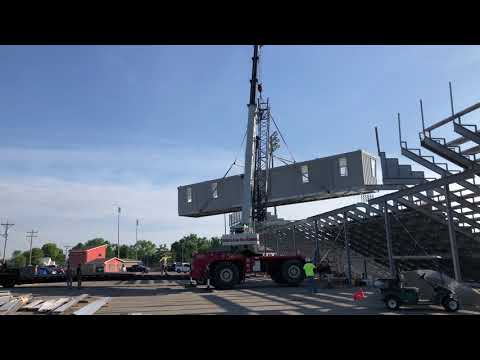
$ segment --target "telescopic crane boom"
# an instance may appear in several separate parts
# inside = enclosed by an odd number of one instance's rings
[[[255,44],[252,62],[252,70],[249,102],[248,107],[248,119],[246,140],[245,161],[244,160],[245,168],[243,183],[242,210],[241,223],[242,227],[249,229],[253,229],[252,212],[252,199],[254,198],[253,194],[255,187],[255,176],[254,171],[255,171],[256,137],[257,107],[256,98],[257,100],[258,74],[259,46]]]

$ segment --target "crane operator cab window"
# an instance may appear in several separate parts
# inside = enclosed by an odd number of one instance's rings
[[[340,176],[344,177],[348,176],[348,171],[347,158],[345,157],[341,157],[343,158],[339,158],[339,164]]]
[[[212,194],[213,199],[217,199],[218,197],[218,189],[217,184],[216,182],[211,184]]]
[[[308,183],[310,182],[309,175],[309,170],[307,165],[302,165],[301,168],[302,178],[302,182],[304,183]]]
[[[192,201],[192,189],[191,187],[187,187],[186,189],[187,203],[191,203]]]

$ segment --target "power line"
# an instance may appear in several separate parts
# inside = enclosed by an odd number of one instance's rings
[[[29,264],[31,267],[32,263],[32,248],[33,238],[35,237],[39,237],[35,234],[38,234],[38,231],[31,230],[30,232],[27,232],[27,238],[30,238],[30,243],[29,260]]]
[[[8,223],[8,218],[6,223],[2,223],[1,225],[5,227],[4,235],[3,233],[2,235],[5,239],[4,243],[3,256],[3,263],[5,263],[6,253],[6,249],[8,238],[8,231],[10,227],[14,226],[14,224],[10,223]]]

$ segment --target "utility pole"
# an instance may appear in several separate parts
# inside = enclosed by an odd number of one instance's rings
[[[138,233],[139,221],[137,218],[136,223],[136,242],[138,242]]]
[[[4,242],[3,257],[3,263],[5,263],[6,253],[6,249],[8,238],[8,231],[10,227],[14,226],[14,224],[8,222],[8,218],[6,223],[2,223],[1,225],[5,227],[5,230],[3,236],[5,240]]]
[[[30,232],[27,232],[27,238],[30,238],[30,242],[29,261],[29,266],[33,265],[32,264],[32,248],[33,238],[35,237],[39,237],[35,234],[38,234],[38,231],[31,230]]]
[[[138,252],[137,247],[138,237],[138,233],[139,221],[137,218],[136,223],[136,239],[135,246],[136,256],[135,254],[136,260],[138,260]]]
[[[118,207],[118,213],[117,230],[117,258],[120,258],[120,238],[119,234],[120,228],[120,217],[121,209],[122,208]]]

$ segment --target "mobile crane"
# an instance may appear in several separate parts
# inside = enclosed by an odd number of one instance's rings
[[[270,116],[270,107],[268,102],[263,102],[260,95],[257,99],[257,92],[261,95],[262,87],[258,80],[259,53],[261,46],[253,46],[252,73],[250,83],[250,94],[248,108],[248,122],[247,126],[243,184],[241,219],[240,223],[230,229],[231,233],[222,237],[223,248],[194,254],[191,267],[191,279],[198,284],[204,284],[208,282],[218,289],[230,289],[245,280],[247,274],[258,272],[267,273],[276,283],[297,286],[304,280],[305,275],[303,269],[305,258],[299,255],[285,256],[263,256],[259,249],[259,236],[256,230],[256,225],[266,220],[267,212],[267,201],[269,190],[269,171],[270,157],[272,152],[269,132]]]

